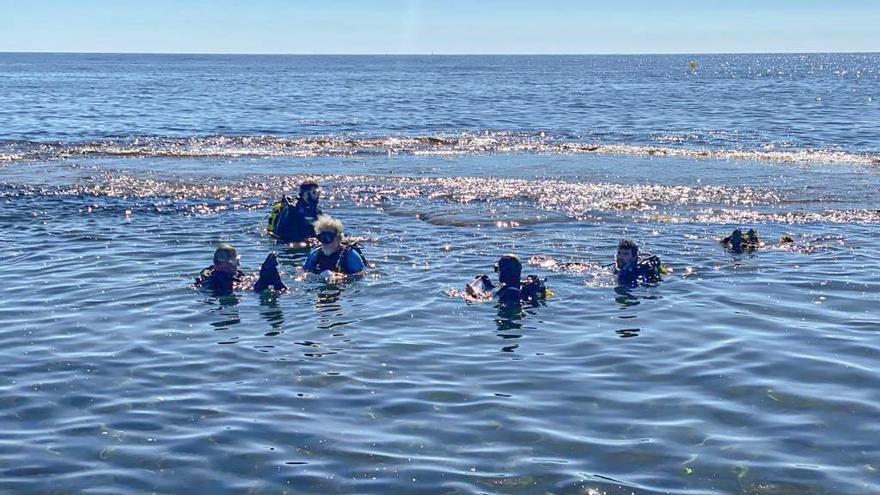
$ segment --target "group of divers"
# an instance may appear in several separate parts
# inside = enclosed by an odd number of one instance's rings
[[[314,274],[328,281],[340,281],[364,275],[369,265],[359,244],[344,237],[342,222],[322,213],[320,206],[320,188],[316,181],[305,181],[299,187],[299,194],[295,201],[287,195],[274,204],[268,219],[267,233],[281,242],[308,246],[316,241],[319,245],[311,249],[302,266],[295,267],[299,275]],[[213,264],[201,271],[194,285],[211,291],[216,295],[227,295],[236,290],[252,290],[260,292],[268,290],[285,291],[287,287],[279,272],[277,254],[271,252],[262,264],[258,275],[248,275],[240,270],[240,256],[232,245],[223,243],[217,247],[213,256]],[[500,305],[514,305],[539,302],[553,293],[545,286],[545,279],[532,275],[522,278],[522,263],[516,254],[503,254],[493,266],[498,276],[497,283],[485,274],[476,275],[465,287],[466,298],[485,300],[497,299]],[[638,246],[633,240],[620,240],[612,268],[619,286],[630,287],[661,282],[661,275],[672,272],[654,255],[640,255]],[[733,253],[751,252],[764,245],[753,228],[745,232],[737,228],[731,234],[719,241]],[[779,243],[786,244],[795,242],[790,236],[783,236]]]

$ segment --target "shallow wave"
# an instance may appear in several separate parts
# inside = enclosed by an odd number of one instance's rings
[[[880,223],[880,210],[874,209],[850,209],[838,210],[763,212],[748,210],[725,209],[697,212],[686,215],[654,215],[645,220],[656,221],[664,223],[757,224],[769,223],[792,224],[817,223]]]
[[[576,182],[557,179],[518,179],[491,177],[396,177],[345,175],[320,176],[321,184],[327,184],[334,191],[329,201],[350,201],[358,205],[376,207],[394,215],[416,216],[428,222],[446,224],[441,219],[452,214],[448,209],[431,207],[436,204],[466,206],[470,208],[459,220],[479,210],[490,216],[503,216],[513,210],[528,211],[518,223],[535,223],[534,207],[544,211],[559,212],[576,217],[588,217],[595,212],[628,210],[639,211],[652,211],[663,205],[770,205],[780,203],[782,198],[771,189],[744,187],[663,185],[657,184],[627,184]],[[209,200],[219,208],[226,209],[229,205],[262,208],[281,191],[293,190],[304,180],[315,176],[274,176],[235,181],[204,180],[196,181],[156,179],[104,172],[70,185],[44,185],[0,183],[0,197],[101,197],[131,199],[150,199],[150,205],[159,208],[175,203],[199,203],[195,206],[208,206],[200,201]],[[474,219],[465,221],[467,225],[485,223]],[[554,214],[551,219],[564,220]]]
[[[640,155],[795,163],[880,164],[880,153],[857,153],[835,150],[811,149],[718,149],[614,143],[586,142],[567,136],[550,136],[543,132],[519,132],[486,131],[480,132],[415,136],[352,137],[338,136],[293,138],[268,135],[236,136],[217,135],[180,138],[172,137],[140,136],[85,142],[69,142],[0,141],[0,163],[27,160],[48,160],[87,156],[104,157],[314,157],[397,154],[412,155],[458,155],[496,153],[598,154]]]
[[[316,178],[334,192],[327,199],[331,202],[348,202],[358,206],[377,209],[393,216],[410,216],[435,225],[464,226],[494,225],[503,228],[576,220],[602,223],[610,215],[626,214],[630,221],[667,223],[698,223],[717,224],[769,222],[796,224],[820,222],[837,223],[880,223],[880,209],[827,209],[824,196],[813,198],[813,209],[792,210],[787,208],[786,193],[772,188],[733,186],[595,183],[555,179],[521,179],[490,177],[417,177],[342,175],[306,176],[268,176],[229,181],[213,179],[195,181],[146,178],[102,171],[73,185],[45,185],[0,183],[0,198],[26,197],[36,200],[53,197],[60,201],[69,201],[73,211],[92,213],[176,213],[199,215],[242,209],[266,209],[279,192],[293,190],[306,178]]]

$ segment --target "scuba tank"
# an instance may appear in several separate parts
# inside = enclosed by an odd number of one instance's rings
[[[268,234],[274,237],[279,237],[277,233],[277,228],[280,223],[282,218],[287,215],[285,209],[291,207],[290,198],[285,195],[279,201],[275,202],[270,213],[269,212],[266,229]]]
[[[658,275],[667,275],[672,273],[673,269],[662,264],[662,263],[659,257],[655,255],[650,255],[645,258],[640,260],[638,264],[639,267],[643,267],[649,273],[655,273]]]
[[[637,283],[642,282],[653,283],[661,281],[661,275],[672,274],[672,269],[663,265],[658,256],[649,254],[639,259],[634,268],[624,270],[616,269],[618,280],[624,283]]]
[[[529,275],[521,283],[521,299],[524,301],[533,301],[539,299],[543,299],[551,296],[554,294],[545,286],[546,278],[542,279],[535,275]]]

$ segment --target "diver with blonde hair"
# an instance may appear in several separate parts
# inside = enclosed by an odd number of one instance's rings
[[[317,237],[321,245],[310,252],[302,267],[302,271],[329,277],[334,274],[354,275],[361,274],[366,269],[367,264],[359,244],[355,242],[350,242],[344,237],[343,226],[342,222],[327,215],[319,216],[314,226]]]

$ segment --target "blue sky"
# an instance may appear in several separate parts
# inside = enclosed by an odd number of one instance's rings
[[[674,53],[880,51],[880,0],[823,1],[805,0],[671,1],[503,1],[331,0],[326,1],[272,0],[153,0],[149,1],[111,0],[0,0],[0,51],[207,53]]]

